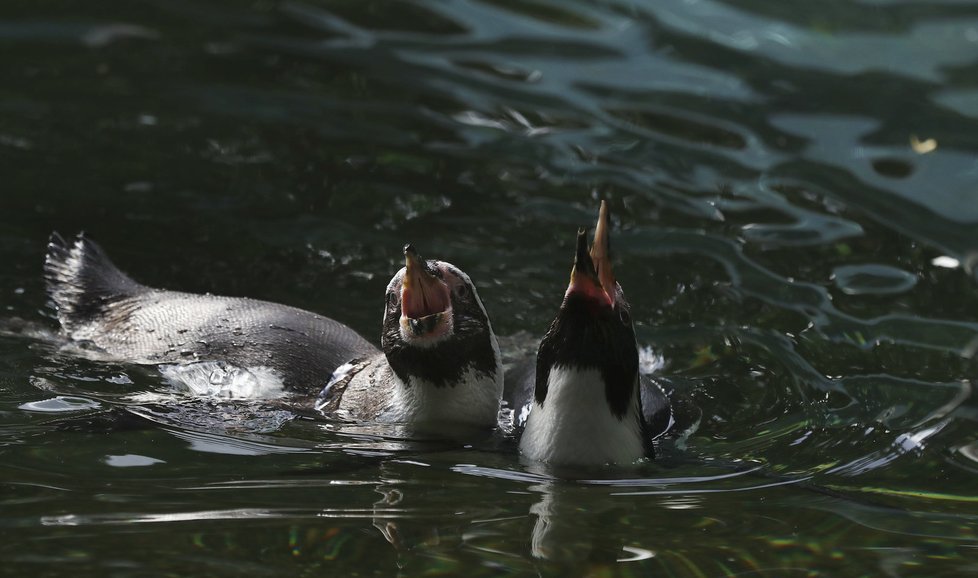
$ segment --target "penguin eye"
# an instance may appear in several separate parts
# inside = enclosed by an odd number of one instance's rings
[[[397,298],[396,294],[393,292],[388,292],[387,295],[386,299],[388,306],[392,306],[396,304]]]
[[[464,284],[459,284],[455,289],[455,293],[457,297],[461,298],[465,298],[469,293],[468,287]]]

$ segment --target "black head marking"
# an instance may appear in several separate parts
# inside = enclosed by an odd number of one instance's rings
[[[381,341],[383,350],[392,369],[405,385],[410,386],[415,379],[427,381],[437,387],[449,387],[459,382],[465,370],[470,369],[488,375],[495,375],[497,362],[489,321],[469,280],[463,276],[458,276],[466,288],[465,292],[451,292],[453,332],[450,336],[433,345],[422,347],[405,342],[400,329],[400,306],[389,307],[385,316]],[[428,261],[432,273],[442,279],[445,275],[438,261]],[[395,294],[399,289],[395,286]]]

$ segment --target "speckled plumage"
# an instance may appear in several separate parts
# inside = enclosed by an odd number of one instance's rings
[[[135,282],[115,267],[97,244],[81,236],[73,243],[67,243],[59,236],[53,234],[45,263],[45,274],[49,293],[56,307],[63,330],[72,340],[89,342],[113,359],[145,364],[184,363],[198,359],[222,360],[243,367],[264,366],[281,373],[286,388],[295,392],[314,393],[320,389],[336,367],[352,358],[378,355],[379,350],[344,324],[316,314],[287,306],[253,299],[194,294],[149,288]]]
[[[468,277],[448,263],[429,261],[466,285],[467,298],[455,303],[457,332],[434,344],[418,347],[403,343],[388,327],[396,327],[400,311],[396,299],[389,299],[385,315],[385,351],[397,350],[396,372],[383,352],[342,323],[308,311],[255,299],[202,295],[156,289],[138,284],[115,267],[98,245],[82,236],[70,243],[54,233],[49,244],[44,275],[64,333],[73,340],[93,344],[101,356],[114,360],[145,364],[183,364],[194,361],[216,360],[244,368],[260,368],[275,375],[289,392],[313,399],[331,379],[336,369],[351,361],[360,361],[333,406],[356,419],[409,422],[448,419],[480,425],[494,425],[503,383],[498,351],[485,311]],[[402,268],[388,287],[388,293],[393,292],[405,273]],[[432,361],[453,365],[445,367],[429,367]],[[429,375],[442,376],[435,384]]]

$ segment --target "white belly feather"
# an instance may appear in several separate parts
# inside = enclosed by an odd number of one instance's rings
[[[580,370],[556,365],[550,372],[546,399],[542,405],[534,402],[520,444],[521,454],[532,459],[555,464],[580,465],[625,464],[637,461],[645,455],[639,414],[638,389],[624,417],[620,419],[612,413],[605,396],[605,387],[599,371],[592,369]]]
[[[420,379],[415,378],[410,386],[406,387],[395,377],[397,383],[392,391],[393,402],[387,412],[378,417],[380,421],[415,423],[419,422],[438,423],[456,423],[491,426],[495,424],[497,417],[499,400],[502,390],[502,380],[476,371],[470,367],[464,371],[460,380],[454,387],[437,387]]]

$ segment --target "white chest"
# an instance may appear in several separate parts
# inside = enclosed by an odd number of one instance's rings
[[[528,458],[554,464],[579,465],[629,464],[645,456],[636,388],[628,410],[622,420],[613,414],[606,400],[604,383],[598,370],[574,370],[557,365],[550,372],[547,398],[541,406],[534,401],[520,444],[520,452]]]
[[[411,386],[406,387],[395,377],[396,383],[392,392],[392,402],[384,413],[377,418],[381,421],[412,423],[443,423],[490,427],[495,426],[499,409],[499,403],[502,393],[502,378],[488,375],[469,368],[462,375],[460,382],[453,387],[438,387],[419,379],[412,380]]]

